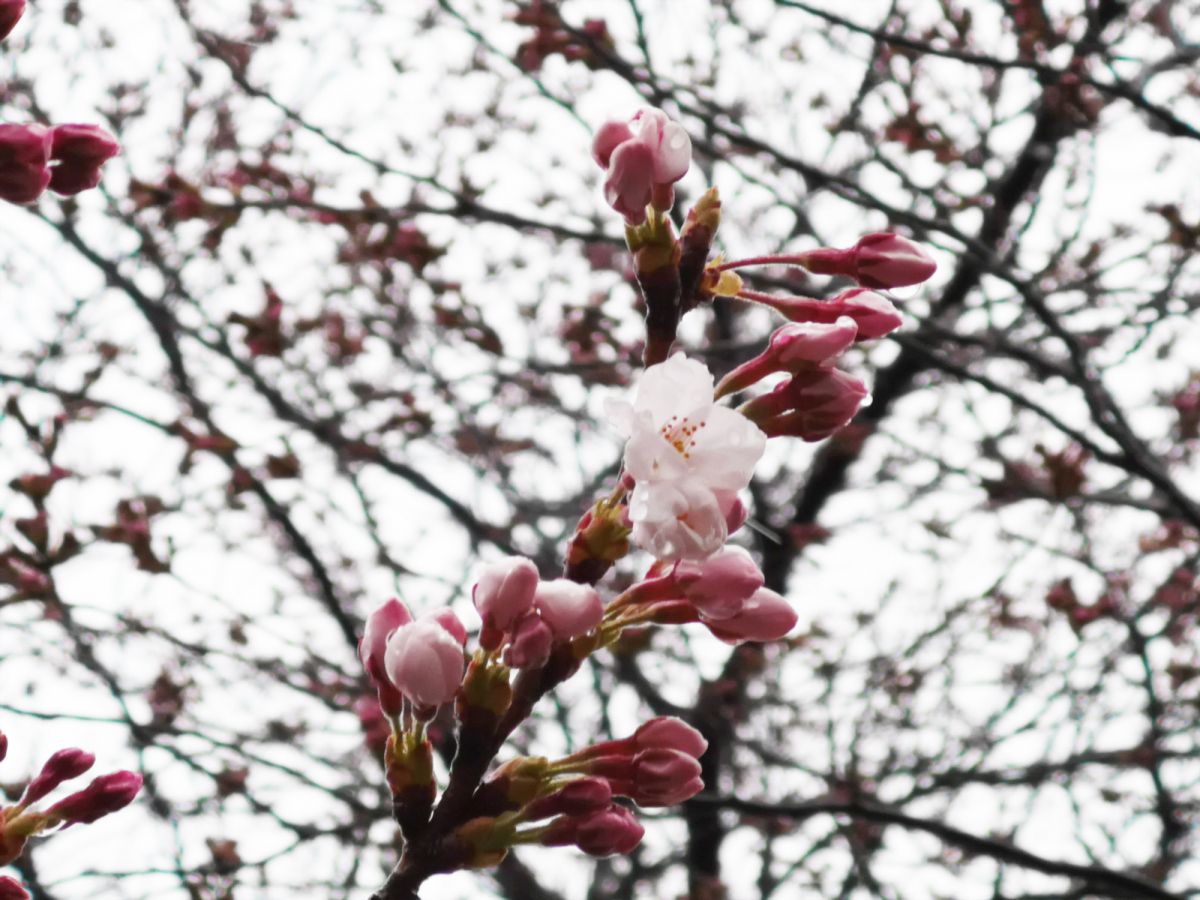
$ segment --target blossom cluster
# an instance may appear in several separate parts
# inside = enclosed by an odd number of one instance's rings
[[[935,266],[919,245],[891,233],[868,234],[853,246],[726,262],[708,259],[720,216],[720,200],[712,189],[694,206],[678,239],[665,215],[674,204],[674,186],[690,167],[691,143],[685,130],[659,110],[642,110],[630,119],[608,122],[594,135],[593,158],[605,171],[605,199],[624,218],[637,281],[647,307],[647,364],[631,399],[608,398],[605,414],[624,441],[621,472],[612,490],[584,514],[567,546],[564,577],[545,579],[532,559],[514,555],[488,563],[477,574],[470,595],[480,620],[474,652],[465,625],[449,607],[415,617],[399,599],[388,600],[369,616],[358,652],[378,696],[380,719],[358,710],[376,745],[381,741],[394,814],[407,846],[384,891],[412,888],[432,873],[495,865],[516,845],[572,846],[594,856],[631,852],[643,835],[632,806],[651,809],[685,802],[703,789],[701,759],[708,747],[703,735],[678,718],[652,718],[626,738],[595,743],[560,759],[518,755],[487,773],[508,736],[530,715],[535,702],[573,674],[587,656],[615,644],[630,627],[699,625],[727,643],[779,640],[794,628],[798,615],[786,599],[770,587],[750,552],[726,542],[748,519],[743,495],[771,438],[825,439],[849,423],[869,395],[863,382],[837,366],[856,343],[883,337],[902,324],[902,316],[882,290],[926,280]],[[771,335],[764,349],[716,380],[706,365],[672,350],[681,315],[717,297],[731,297],[770,307],[790,320]],[[755,265],[799,265],[816,274],[849,277],[859,284],[828,299],[778,296],[746,289],[736,270]],[[455,755],[440,799],[431,736],[439,709],[453,704],[458,723]],[[600,582],[636,545],[651,557],[641,576],[607,599]],[[756,393],[736,407],[727,401],[751,391]]]
[[[133,801],[142,786],[142,775],[128,771],[118,771],[97,777],[85,788],[62,798],[42,811],[33,807],[65,782],[79,777],[91,769],[96,760],[92,754],[78,748],[68,748],[56,752],[46,761],[38,775],[29,781],[17,802],[0,808],[0,865],[10,864],[20,857],[30,837],[61,827],[65,828],[75,824],[89,824],[123,808]],[[7,876],[0,876],[0,900],[28,900],[29,895],[19,882]],[[8,738],[0,732],[0,762],[6,757],[8,746]]]
[[[81,124],[64,124],[55,126],[0,124],[0,199],[17,204],[32,204],[48,189],[67,197],[99,185],[102,165],[120,152],[120,146],[112,135],[95,125]],[[25,0],[0,0],[0,41],[15,28],[25,11]]]

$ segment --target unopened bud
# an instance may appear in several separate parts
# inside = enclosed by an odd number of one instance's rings
[[[26,0],[0,0],[0,41],[9,35],[23,15],[26,5]]]
[[[44,765],[40,773],[30,782],[20,800],[21,806],[28,806],[43,798],[65,781],[78,777],[90,769],[95,761],[95,756],[78,748],[62,749],[53,754]]]
[[[0,900],[30,900],[30,895],[19,882],[7,876],[0,876]]]
[[[97,126],[82,124],[58,125],[52,129],[51,159],[58,162],[50,170],[49,188],[59,194],[72,195],[97,186],[101,177],[101,165],[120,152],[120,145],[112,135]]]
[[[525,808],[522,817],[527,820],[534,821],[562,814],[575,816],[588,815],[605,809],[611,804],[612,792],[606,779],[595,777],[583,777],[571,781],[553,793],[536,799]]]
[[[714,635],[727,643],[734,644],[744,641],[755,641],[762,642],[778,640],[786,636],[796,624],[798,616],[787,600],[777,593],[766,588],[760,588],[736,616],[715,622],[708,621],[704,623]]]
[[[22,125],[2,124],[0,128],[0,199],[17,204],[33,203],[50,183],[51,175],[48,166],[50,156],[51,134],[49,130],[39,125]]]
[[[88,787],[59,801],[47,810],[47,815],[57,818],[69,824],[85,824],[93,822],[130,804],[142,787],[143,779],[140,774],[128,771],[120,771],[95,778]]]

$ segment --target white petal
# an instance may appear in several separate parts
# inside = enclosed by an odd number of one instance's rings
[[[747,486],[752,476],[754,468],[764,452],[767,439],[762,431],[742,415],[725,407],[715,406],[706,415],[706,427],[699,432],[697,441],[690,454],[691,470],[695,478],[711,489],[737,491]]]
[[[714,383],[712,375],[702,363],[689,359],[681,353],[677,353],[664,362],[650,367],[645,370],[638,384],[635,406],[637,410],[650,412],[656,424],[662,425],[674,414],[682,410],[691,410],[704,405],[711,405]]]

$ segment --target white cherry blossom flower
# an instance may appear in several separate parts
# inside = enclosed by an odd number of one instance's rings
[[[737,503],[736,492],[746,487],[765,448],[766,436],[740,413],[713,402],[713,375],[700,363],[677,354],[664,362],[644,370],[633,403],[611,400],[606,405],[607,416],[627,439],[624,460],[626,471],[636,480],[629,506],[633,540],[661,559],[703,559],[722,547],[728,535],[727,520]]]

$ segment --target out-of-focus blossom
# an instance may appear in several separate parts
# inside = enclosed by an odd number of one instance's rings
[[[72,195],[98,186],[101,176],[101,166],[120,152],[120,145],[112,135],[95,125],[79,124],[56,125],[52,130],[51,160],[56,161],[50,170],[49,188],[62,195]]]
[[[32,203],[40,196],[50,182],[51,175],[48,166],[50,157],[51,135],[50,130],[38,125],[22,125],[2,124],[0,128],[0,199],[19,204]]]
[[[0,41],[9,35],[21,18],[26,8],[26,0],[0,0]]]

